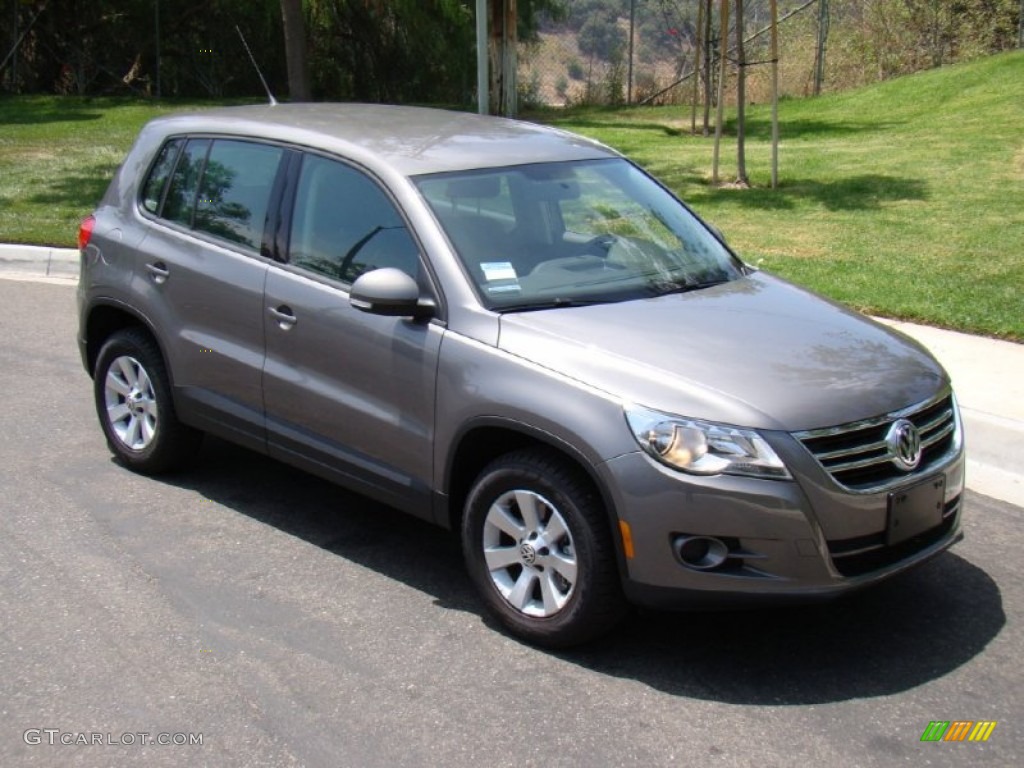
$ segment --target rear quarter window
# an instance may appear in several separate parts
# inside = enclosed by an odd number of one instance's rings
[[[161,214],[164,218],[191,228],[196,194],[202,168],[211,142],[206,139],[188,141],[177,163],[170,182]]]
[[[181,139],[172,139],[165,144],[151,170],[143,188],[142,204],[145,210],[154,214],[158,214],[163,197],[164,190],[174,168],[181,147],[185,142]]]

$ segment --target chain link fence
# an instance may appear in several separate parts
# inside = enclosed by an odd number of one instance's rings
[[[556,18],[542,16],[535,39],[520,44],[518,74],[520,105],[525,108],[620,104],[702,104],[712,99],[720,57],[721,28],[718,2],[711,3],[710,19],[707,3],[697,0],[569,0],[566,14]],[[814,68],[814,42],[818,21],[815,13],[803,13],[815,0],[778,0],[779,32],[787,51],[787,61],[780,62],[783,94],[803,95],[811,90]],[[767,2],[745,2],[744,30],[748,96],[754,101],[770,99],[768,64],[770,60],[770,6]],[[727,83],[735,81],[735,21],[731,18],[727,35],[729,49]]]

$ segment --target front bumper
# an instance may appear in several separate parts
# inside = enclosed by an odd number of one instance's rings
[[[634,556],[625,558],[624,591],[633,603],[661,608],[724,607],[735,605],[827,599],[881,581],[941,553],[962,538],[961,515],[964,481],[964,454],[961,450],[925,475],[908,477],[906,488],[931,478],[945,482],[941,522],[898,543],[887,545],[888,493],[858,494],[843,490],[812,462],[800,455],[801,447],[781,446],[796,480],[780,481],[731,476],[699,477],[683,474],[658,464],[639,451],[608,460],[602,468],[619,521],[628,524]],[[684,562],[672,544],[682,536],[713,537],[726,544],[730,554],[720,566],[703,571]]]

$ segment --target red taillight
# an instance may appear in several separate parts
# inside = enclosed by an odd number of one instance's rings
[[[77,244],[79,250],[83,250],[88,244],[91,238],[95,224],[95,218],[92,214],[82,220],[79,227]]]

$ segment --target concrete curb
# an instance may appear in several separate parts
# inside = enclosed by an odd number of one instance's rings
[[[915,339],[931,350],[950,374],[961,407],[968,450],[968,485],[971,489],[1024,508],[1024,345],[903,322],[879,319]],[[77,282],[79,274],[79,255],[76,249],[0,244],[0,278],[69,284]]]
[[[15,275],[70,279],[78,280],[79,272],[79,252],[74,249],[39,246],[0,244],[0,271],[6,276]]]

